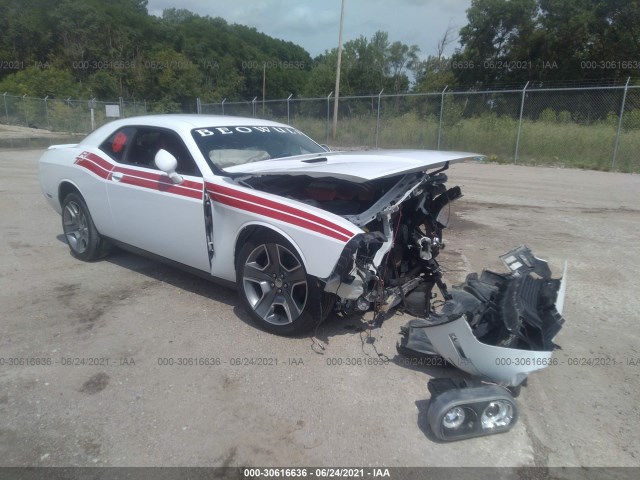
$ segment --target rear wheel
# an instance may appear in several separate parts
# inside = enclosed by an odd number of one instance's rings
[[[86,204],[81,196],[76,193],[70,193],[65,198],[62,204],[62,223],[65,239],[70,249],[71,255],[78,259],[85,261],[91,261],[104,257],[108,252],[108,243],[99,234],[94,224]]]
[[[307,274],[305,267],[298,253],[288,241],[276,234],[260,234],[246,243],[240,250],[236,266],[237,284],[242,304],[254,322],[266,330],[277,334],[286,335],[304,332],[316,326],[329,312],[321,312],[320,301],[323,293],[316,278]],[[328,302],[322,302],[324,308]]]

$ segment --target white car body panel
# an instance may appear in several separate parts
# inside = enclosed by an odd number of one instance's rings
[[[345,152],[329,152],[322,154],[305,155],[293,158],[275,159],[229,167],[223,170],[234,174],[243,173],[253,175],[304,175],[312,177],[330,177],[360,183],[386,177],[438,168],[448,162],[452,163],[466,160],[479,158],[478,154],[463,152],[408,150],[380,150],[370,152],[366,151],[362,152],[349,151]]]
[[[212,202],[214,224],[213,229],[213,239],[215,251],[212,263],[212,275],[229,280],[235,280],[234,252],[237,238],[243,229],[252,225],[266,226],[279,233],[289,240],[299,253],[309,273],[320,278],[325,278],[330,275],[347,241],[362,230],[341,217],[296,201],[247,188],[237,184],[232,180],[224,177],[213,177],[205,183]]]
[[[205,270],[209,270],[209,262],[203,212],[203,180],[192,176],[183,176],[183,183],[175,186],[167,176],[151,169],[128,167],[124,168],[116,166],[109,177],[107,188],[109,202],[116,227],[112,236],[120,241],[194,268]],[[148,180],[155,177],[159,180]]]
[[[59,188],[61,184],[67,182],[75,186],[83,195],[95,224],[100,226],[99,231],[104,235],[111,236],[114,232],[114,227],[106,190],[107,180],[101,176],[106,174],[96,166],[93,171],[86,168],[82,168],[77,165],[76,160],[84,150],[76,145],[62,147],[56,146],[47,150],[40,160],[39,165],[39,175],[41,187],[46,198],[57,213],[61,214],[61,200],[59,196]]]

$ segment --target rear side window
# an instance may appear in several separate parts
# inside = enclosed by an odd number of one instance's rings
[[[133,127],[125,127],[116,131],[101,144],[99,148],[113,159],[119,162],[123,159],[126,149],[131,143],[135,130]]]

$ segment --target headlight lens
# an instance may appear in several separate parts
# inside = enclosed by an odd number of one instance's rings
[[[481,417],[482,429],[491,429],[509,426],[513,419],[513,408],[511,403],[503,400],[497,400],[489,403],[485,408]]]
[[[466,416],[463,408],[459,407],[454,407],[447,412],[443,418],[443,427],[450,429],[454,429],[460,427],[464,423]]]

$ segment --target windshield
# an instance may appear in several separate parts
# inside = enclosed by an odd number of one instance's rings
[[[296,129],[291,127],[257,126],[245,126],[212,127],[192,129],[192,135],[199,148],[207,161],[214,166],[220,169],[242,164],[292,156],[325,152],[324,148]]]

